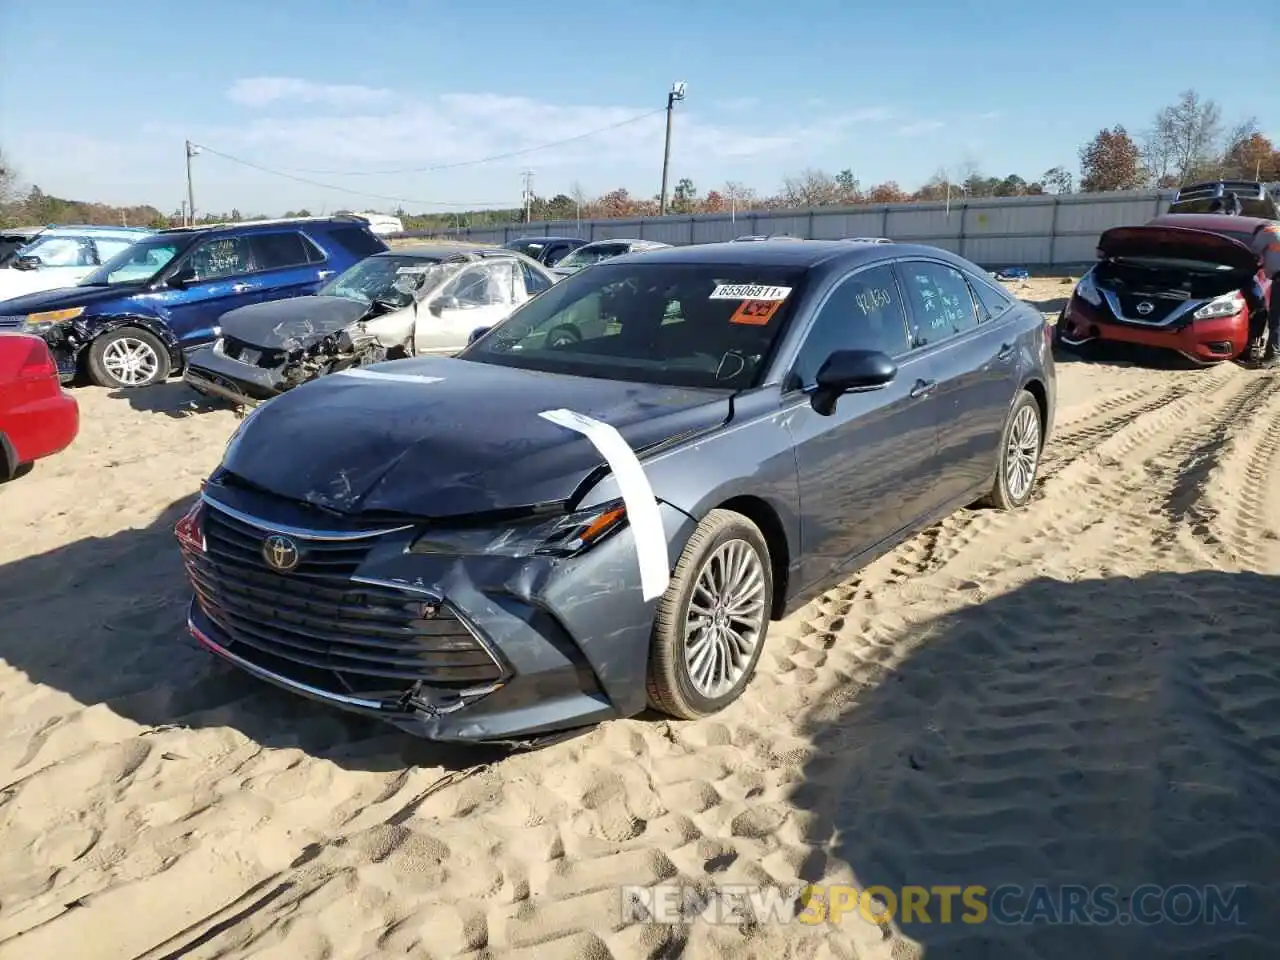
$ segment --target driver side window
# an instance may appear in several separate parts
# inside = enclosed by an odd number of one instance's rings
[[[910,350],[906,318],[892,265],[886,264],[859,271],[840,281],[819,309],[788,378],[786,388],[792,390],[813,386],[818,371],[832,353],[838,350],[875,350],[896,358]]]

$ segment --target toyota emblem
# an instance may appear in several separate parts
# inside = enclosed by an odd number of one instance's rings
[[[1154,309],[1154,304],[1149,301],[1144,301],[1139,303],[1136,308],[1138,313],[1143,316],[1146,316],[1152,313]]]
[[[265,562],[273,569],[279,572],[289,572],[295,569],[299,564],[301,557],[299,549],[295,543],[287,537],[280,535],[273,535],[268,537],[263,541],[261,551]]]

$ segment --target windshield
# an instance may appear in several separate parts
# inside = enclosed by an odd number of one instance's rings
[[[142,240],[126,248],[83,279],[79,286],[109,286],[118,284],[150,280],[166,267],[191,244],[194,238],[188,235],[165,235]]]
[[[579,268],[628,253],[630,248],[625,244],[611,244],[597,246],[589,245],[578,248],[559,261],[557,267],[572,267]]]
[[[523,306],[458,355],[462,359],[548,372],[676,386],[739,389],[757,385],[803,291],[803,268],[725,264],[603,264],[568,277]]]
[[[504,244],[505,249],[512,250],[527,255],[537,260],[546,243],[540,241],[520,240],[516,240]]]
[[[462,263],[443,263],[438,259],[419,256],[391,256],[375,255],[357,263],[319,289],[317,295],[342,297],[370,304],[376,299],[406,307],[415,300],[420,300],[466,264]]]

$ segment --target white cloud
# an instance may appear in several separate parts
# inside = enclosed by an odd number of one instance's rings
[[[385,102],[392,98],[392,91],[360,85],[332,84],[320,84],[297,78],[283,77],[254,77],[238,79],[225,93],[231,101],[248,107],[261,108],[284,101],[326,105],[337,108],[361,107]]]
[[[898,135],[908,137],[917,136],[937,130],[941,128],[945,125],[942,121],[918,121],[898,127],[894,132]]]
[[[974,119],[978,121],[990,121],[1000,119],[1004,115],[1002,111],[996,110],[979,113]]]
[[[424,171],[489,157],[530,152],[509,159],[512,164],[535,163],[539,166],[631,165],[653,153],[659,158],[664,120],[661,109],[639,119],[646,111],[636,107],[550,103],[526,97],[487,93],[449,93],[430,98],[400,97],[389,91],[350,85],[320,85],[293,78],[253,78],[237,81],[226,94],[231,100],[257,108],[276,105],[279,109],[223,127],[190,131],[193,140],[269,167],[331,177],[357,171],[366,177],[393,171]],[[831,115],[809,123],[773,122],[761,115],[744,126],[708,123],[694,110],[679,106],[674,119],[673,153],[702,160],[755,157],[800,145],[807,149],[839,138],[852,125],[888,119],[892,113],[880,106]],[[361,108],[343,112],[286,110],[291,101]],[[177,129],[163,125],[165,136],[176,135]],[[560,145],[530,151],[550,142]]]

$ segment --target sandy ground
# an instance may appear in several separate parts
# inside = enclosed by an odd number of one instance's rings
[[[1280,906],[1280,377],[1228,366],[1197,372],[1121,363],[1060,362],[1060,415],[1037,500],[1019,515],[966,511],[927,531],[773,629],[757,678],[744,698],[719,717],[685,725],[650,717],[614,723],[534,753],[508,755],[423,744],[277,691],[212,661],[183,635],[184,584],[171,530],[235,426],[230,411],[189,408],[190,394],[178,383],[127,396],[81,388],[83,431],[73,448],[0,491],[0,960],[144,960],[249,956],[287,960],[377,957],[645,958],[914,956],[1031,957],[1275,956]],[[660,926],[621,920],[617,887],[676,877],[703,884],[855,881],[860,884],[1112,884],[1123,894],[1140,883],[1249,884],[1239,925],[1138,927],[907,923],[898,934],[852,918],[837,926]],[[1069,287],[1040,279],[1015,290],[1055,316]]]

